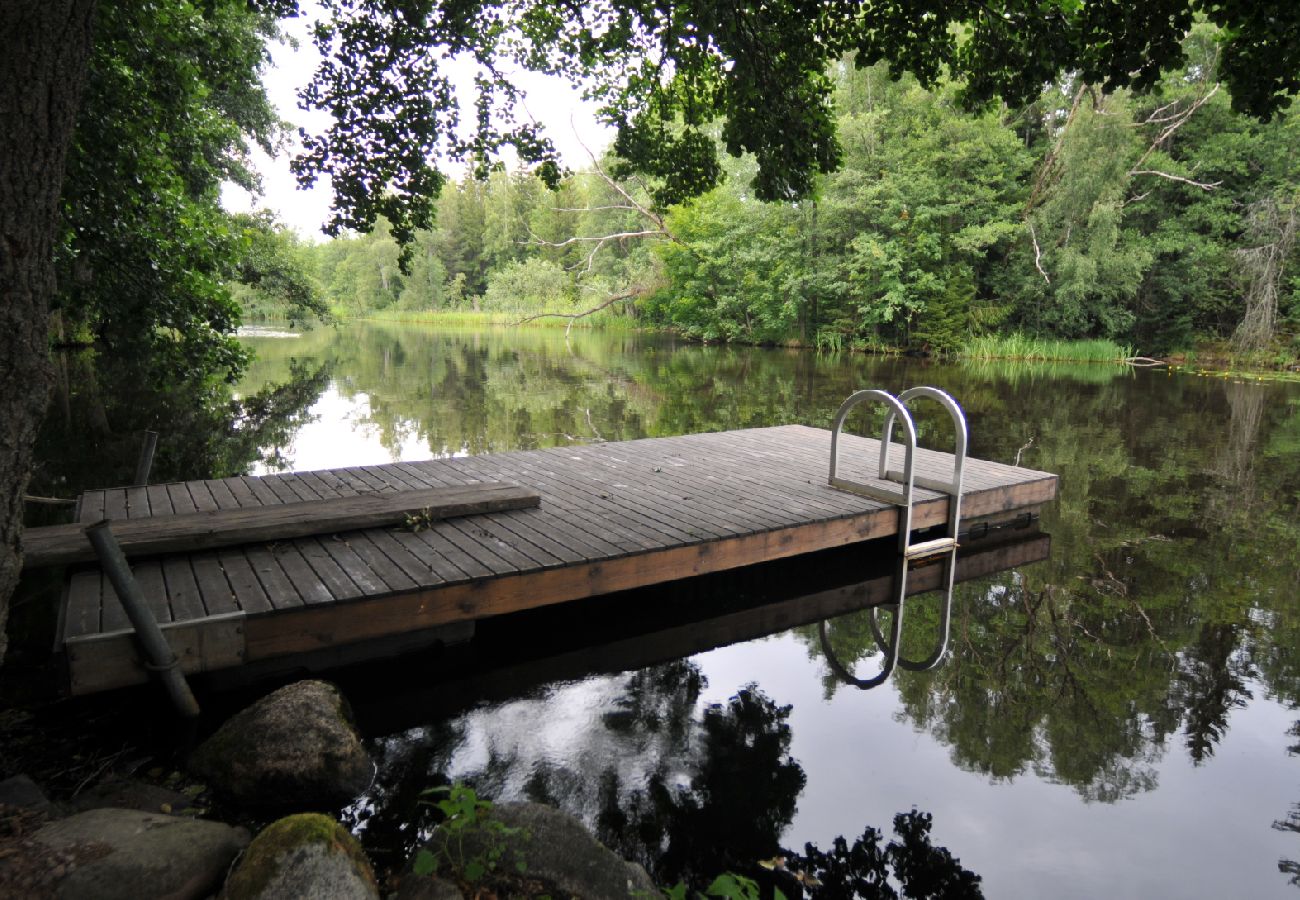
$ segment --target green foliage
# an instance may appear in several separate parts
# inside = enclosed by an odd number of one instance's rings
[[[896,900],[900,896],[890,881],[890,874],[902,888],[901,896],[918,900],[977,900],[983,896],[980,876],[964,868],[946,847],[935,847],[930,840],[933,816],[913,810],[895,815],[893,823],[897,838],[882,846],[882,834],[870,826],[850,846],[844,837],[836,837],[829,851],[823,852],[810,842],[802,854],[791,854],[781,859],[778,871],[800,874],[799,883],[814,885],[812,896],[829,900]]]
[[[442,796],[434,804],[445,818],[438,826],[444,836],[436,851],[425,848],[418,849],[412,864],[414,873],[421,877],[443,873],[474,885],[497,873],[506,853],[507,840],[526,834],[525,830],[508,826],[491,816],[492,803],[478,797],[473,789],[463,783],[426,789],[421,796]],[[480,852],[467,852],[465,844],[472,837]],[[517,872],[526,871],[526,864],[520,859],[516,863]]]
[[[544,311],[574,312],[576,298],[572,281],[565,271],[553,262],[537,258],[510,263],[490,273],[482,307],[489,311],[531,312]]]
[[[160,434],[151,477],[157,482],[244,475],[255,463],[274,469],[284,464],[277,452],[310,417],[309,409],[329,382],[329,365],[291,359],[280,360],[258,385],[246,385],[238,397],[222,379],[174,377],[158,384],[151,359],[120,358],[85,351],[58,354],[55,363],[58,375],[51,413],[44,421],[37,445],[37,464],[33,473],[32,490],[45,495],[67,496],[84,490],[131,483],[144,430]]]
[[[258,321],[285,321],[291,326],[313,318],[329,321],[331,317],[316,281],[309,273],[311,262],[307,250],[293,231],[276,222],[268,212],[254,215],[235,215],[231,223],[242,235],[242,246],[234,272],[235,284],[231,285],[232,295],[246,319]]]
[[[111,353],[146,357],[170,377],[202,377],[215,371],[233,377],[244,359],[229,335],[240,318],[225,283],[236,277],[246,237],[219,204],[220,185],[225,178],[250,187],[256,181],[245,161],[249,139],[269,150],[277,143],[281,126],[272,113],[259,82],[265,40],[276,33],[274,20],[254,12],[243,2],[194,3],[180,1],[158,4],[106,3],[96,17],[96,39],[63,189],[63,243],[58,254],[60,292],[55,302],[67,332],[86,333]]]
[[[1223,76],[1233,90],[1237,108],[1267,117],[1281,110],[1300,85],[1296,55],[1300,13],[1286,3],[1182,1],[1143,6],[1065,2],[1044,5],[1013,0],[992,7],[927,0],[902,6],[783,1],[760,4],[693,0],[665,7],[615,0],[596,9],[531,0],[455,6],[362,0],[329,0],[314,38],[324,60],[303,97],[308,106],[336,114],[325,134],[307,136],[295,169],[305,184],[328,174],[338,197],[330,233],[369,229],[383,216],[404,248],[431,223],[435,197],[446,181],[434,158],[466,163],[484,177],[501,149],[510,145],[554,187],[560,175],[555,150],[527,117],[516,115],[517,91],[500,62],[565,76],[583,87],[617,131],[618,176],[637,170],[652,177],[654,202],[664,207],[708,192],[720,183],[719,145],[734,158],[747,153],[757,162],[748,187],[759,199],[787,201],[812,197],[818,176],[836,170],[845,158],[833,112],[831,67],[850,54],[864,67],[887,61],[929,88],[948,76],[962,83],[959,99],[968,108],[980,108],[997,95],[1018,106],[1029,102],[1066,71],[1107,90],[1150,87],[1184,61],[1183,37],[1200,9],[1218,26]],[[462,59],[475,69],[473,115],[462,115],[444,59]]]
[[[707,897],[720,897],[726,900],[759,900],[760,894],[758,884],[752,879],[730,873],[725,873],[718,876],[702,893]],[[777,889],[774,896],[780,900],[784,900],[784,894]]]
[[[551,191],[523,172],[493,171],[449,185],[433,204],[434,224],[411,232],[406,250],[385,218],[366,236],[341,237],[311,250],[315,274],[330,307],[348,315],[473,311],[573,315],[620,296],[638,306],[613,305],[599,316],[605,323],[633,316],[699,340],[953,355],[983,336],[1050,341],[1101,341],[1155,355],[1187,347],[1197,339],[1224,339],[1239,326],[1252,281],[1242,266],[1243,241],[1264,242],[1269,236],[1249,226],[1249,209],[1289,209],[1296,186],[1294,115],[1284,108],[1266,125],[1235,112],[1227,92],[1216,87],[1224,35],[1201,23],[1179,45],[1188,66],[1150,81],[1146,95],[1120,89],[1107,94],[1073,76],[1051,85],[1019,110],[965,107],[970,85],[935,75],[924,82],[881,63],[860,67],[863,57],[837,59],[825,69],[834,100],[837,170],[787,193],[798,202],[761,203],[752,182],[771,178],[758,154],[719,164],[727,183],[669,208],[660,228],[654,203],[699,191],[665,179],[609,181],[606,172],[631,173],[630,159],[617,157],[562,179]],[[647,160],[695,133],[726,149],[730,137],[702,112],[686,114],[681,92],[664,101],[676,114],[647,131]],[[1284,342],[1270,349],[1269,365],[1294,360],[1300,310],[1295,253],[1277,262],[1276,325]],[[974,352],[1053,358],[1109,358],[1105,343],[1019,351],[985,348]]]

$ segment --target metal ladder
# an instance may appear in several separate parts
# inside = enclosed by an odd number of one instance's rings
[[[819,622],[819,636],[823,655],[833,674],[847,684],[865,690],[879,686],[888,679],[895,667],[913,671],[925,671],[937,667],[947,655],[950,633],[949,624],[955,579],[956,555],[954,550],[943,563],[947,567],[940,610],[940,631],[934,651],[923,660],[909,660],[901,657],[900,652],[902,621],[902,598],[906,592],[905,582],[907,561],[900,555],[895,578],[903,580],[899,593],[900,602],[871,607],[869,623],[872,636],[884,656],[880,672],[869,678],[860,678],[839,660],[830,639],[827,619]],[[883,607],[891,608],[893,615],[889,638],[884,637],[879,625],[878,612]]]
[[[949,394],[934,387],[917,386],[895,396],[883,390],[872,389],[855,392],[839,407],[833,424],[828,484],[833,487],[899,506],[899,554],[896,573],[897,600],[893,617],[890,638],[885,638],[879,627],[876,608],[871,611],[872,634],[885,656],[880,674],[862,680],[845,671],[836,671],[845,681],[865,689],[884,683],[896,665],[916,672],[936,667],[947,653],[952,594],[955,577],[963,486],[963,472],[968,443],[968,430],[963,410]],[[900,655],[904,600],[907,593],[907,578],[911,563],[946,555],[946,593],[941,610],[940,639],[934,653],[922,660],[907,660]],[[901,484],[900,489],[838,477],[839,437],[850,411],[869,400],[884,404],[887,410],[880,441],[879,479]],[[949,412],[955,427],[954,465],[950,481],[915,475],[916,428],[907,403],[920,397],[937,401]],[[917,486],[949,494],[949,506],[946,534],[912,544],[914,492]],[[889,468],[894,424],[901,424],[903,432],[904,461],[902,470]],[[821,627],[823,649],[829,647],[824,621]]]
[[[901,554],[907,559],[918,559],[936,555],[955,548],[960,520],[964,466],[968,442],[968,430],[963,410],[949,394],[934,387],[918,386],[902,392],[896,397],[882,390],[872,389],[855,392],[840,407],[835,417],[832,433],[828,483],[833,487],[896,505],[900,508],[899,538]],[[888,408],[880,440],[879,479],[901,483],[901,489],[846,479],[838,476],[839,437],[848,414],[859,405],[870,400],[882,403]],[[928,398],[939,402],[952,416],[955,432],[954,466],[950,481],[915,475],[916,432],[913,418],[907,404],[917,398]],[[949,494],[949,512],[946,536],[913,544],[911,538],[915,486]],[[904,464],[902,471],[888,467],[895,422],[902,424],[904,443]]]

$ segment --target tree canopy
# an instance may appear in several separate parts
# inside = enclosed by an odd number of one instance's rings
[[[1183,39],[1199,15],[1218,25],[1222,74],[1237,110],[1267,119],[1284,106],[1300,84],[1300,8],[1282,0],[1159,0],[1149,3],[1019,0],[990,4],[968,0],[885,0],[866,4],[841,0],[782,0],[761,4],[696,0],[674,3],[613,0],[589,4],[556,4],[542,0],[476,3],[423,0],[328,0],[314,38],[325,59],[304,96],[306,105],[331,112],[334,122],[323,134],[307,136],[305,153],[294,163],[301,182],[329,174],[338,200],[328,231],[369,230],[383,214],[403,245],[431,221],[432,197],[446,180],[435,158],[470,161],[483,171],[501,148],[511,145],[553,185],[559,169],[554,147],[531,120],[521,120],[509,66],[559,74],[579,83],[617,130],[614,150],[626,169],[653,175],[655,200],[665,206],[715,187],[723,171],[708,127],[721,123],[721,145],[731,154],[751,153],[758,162],[752,186],[759,199],[798,199],[812,192],[814,174],[834,171],[844,158],[832,107],[831,64],[852,53],[859,66],[887,60],[895,74],[911,73],[927,88],[945,76],[962,85],[962,100],[971,109],[999,97],[1016,106],[1030,103],[1065,70],[1108,92],[1121,87],[1146,88],[1185,62]],[[464,59],[477,69],[472,127],[464,131],[447,60]]]

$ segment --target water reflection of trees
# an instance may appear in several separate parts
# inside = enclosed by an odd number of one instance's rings
[[[888,842],[870,825],[853,844],[838,837],[825,852],[809,844],[800,855],[780,846],[781,835],[790,824],[807,777],[791,754],[790,706],[781,706],[752,684],[724,702],[700,706],[705,680],[695,663],[680,660],[622,676],[590,680],[593,693],[602,697],[598,713],[573,740],[596,751],[554,757],[527,742],[542,739],[536,732],[510,734],[509,721],[517,728],[537,728],[532,703],[543,703],[554,713],[559,699],[552,691],[519,700],[525,710],[498,710],[491,728],[478,735],[473,715],[371,742],[379,773],[376,782],[351,814],[366,846],[382,867],[399,868],[433,825],[433,810],[420,802],[424,789],[453,775],[470,783],[483,797],[525,798],[559,807],[584,820],[608,847],[646,867],[658,885],[686,884],[701,891],[722,871],[741,873],[782,889],[788,897],[801,895],[794,872],[806,871],[825,883],[822,898],[897,898],[891,878],[905,888],[903,896],[980,897],[979,879],[944,848],[930,844],[930,815],[913,811],[895,817],[896,838]],[[785,870],[765,871],[762,860],[787,859]],[[466,769],[463,757],[477,760]]]
[[[597,836],[618,852],[645,865],[659,883],[702,882],[724,870],[749,870],[756,861],[778,854],[780,835],[793,819],[797,797],[806,781],[802,767],[789,756],[791,733],[787,720],[791,707],[778,705],[752,685],[723,704],[707,706],[698,723],[699,734],[693,770],[685,784],[674,782],[672,761],[661,761],[643,785],[624,785],[614,767],[602,772]]]
[[[221,477],[246,472],[256,460],[275,467],[274,447],[286,445],[291,435],[308,419],[308,411],[328,382],[328,366],[291,360],[262,389],[236,399],[229,385],[199,372],[174,375],[155,371],[147,361],[102,358],[85,352],[57,354],[58,377],[50,409],[38,441],[31,493],[72,497],[83,490],[129,483],[133,477],[144,430],[160,434],[150,479],[156,482]]]

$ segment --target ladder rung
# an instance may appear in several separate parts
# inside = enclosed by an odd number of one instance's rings
[[[949,481],[945,481],[914,474],[913,480],[914,486],[946,493],[950,495],[956,493],[953,484]],[[886,479],[900,483],[904,482],[904,475],[899,469],[889,469],[885,475]]]
[[[904,554],[907,559],[911,560],[935,556],[952,550],[957,547],[957,540],[951,537],[945,537],[909,545]]]
[[[905,501],[903,492],[835,477],[829,480],[833,487],[893,505],[904,505]]]

